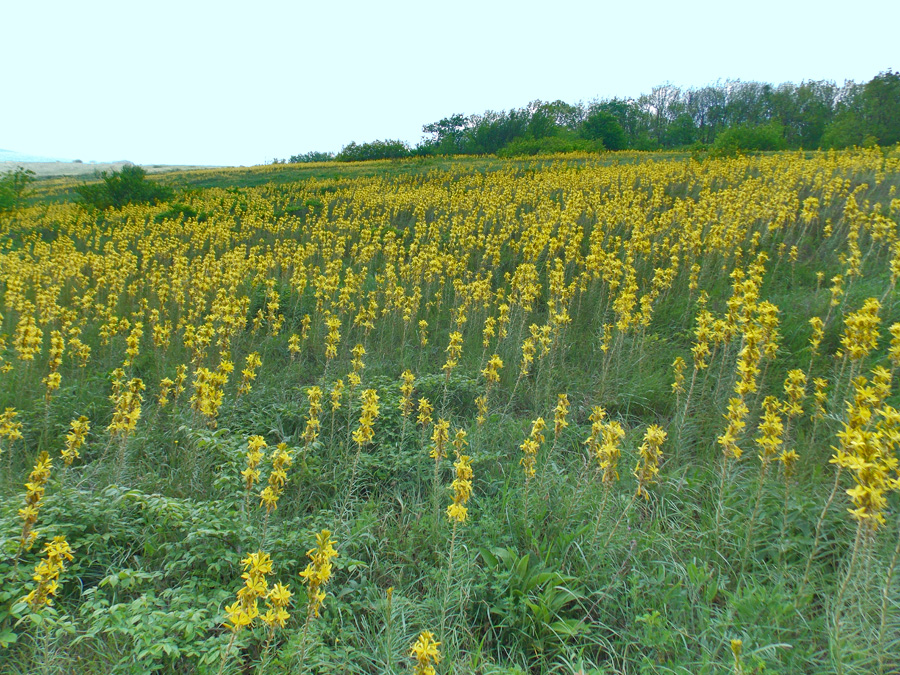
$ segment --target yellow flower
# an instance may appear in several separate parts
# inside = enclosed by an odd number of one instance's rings
[[[441,656],[438,647],[442,644],[434,639],[434,635],[430,632],[424,630],[413,644],[410,651],[410,656],[416,661],[413,670],[414,675],[434,675],[435,671],[434,666],[440,662]]]

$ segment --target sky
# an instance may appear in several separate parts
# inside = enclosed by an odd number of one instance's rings
[[[900,69],[900,49],[888,33],[900,23],[900,1],[842,2],[673,2],[525,1],[455,0],[451,2],[247,0],[129,2],[125,0],[5,2],[0,17],[0,148],[47,157],[93,161],[128,160],[143,164],[255,165],[309,151],[338,151],[347,143],[390,138],[419,143],[424,125],[456,113],[470,114],[521,107],[534,100],[575,102],[607,97],[635,97],[667,82],[683,87],[700,86],[729,78],[774,83],[820,80],[864,82],[888,68]]]

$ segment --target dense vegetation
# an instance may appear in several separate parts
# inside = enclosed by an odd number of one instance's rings
[[[471,115],[456,114],[424,126],[425,139],[414,149],[399,141],[377,141],[369,143],[350,143],[335,157],[343,162],[420,155],[464,155],[503,154],[510,156],[549,154],[560,152],[634,149],[643,151],[689,147],[722,155],[759,150],[842,148],[880,144],[886,146],[900,142],[900,73],[888,69],[862,84],[849,81],[840,86],[831,81],[807,81],[800,84],[786,83],[776,86],[766,83],[733,80],[688,90],[666,83],[636,98],[616,98],[577,104],[535,101],[520,109]],[[332,158],[327,152],[292,156],[291,161],[319,161]]]
[[[33,198],[0,216],[0,673],[429,673],[752,673],[893,673],[900,667],[899,413],[900,311],[895,290],[900,271],[900,148],[722,158],[636,153],[558,155],[539,162],[476,159],[399,161],[192,172],[165,178],[171,197],[98,209],[66,197],[71,181],[38,182]],[[135,189],[164,185],[147,177]]]

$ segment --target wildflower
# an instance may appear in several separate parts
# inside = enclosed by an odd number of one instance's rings
[[[16,410],[11,407],[7,407],[4,412],[0,415],[0,437],[5,437],[9,443],[23,438],[21,431],[22,427],[21,422],[14,421],[18,414]],[[0,448],[0,454],[2,454],[2,448]]]
[[[326,595],[322,589],[330,579],[332,571],[331,559],[339,556],[333,545],[337,542],[330,540],[331,532],[323,529],[316,537],[316,547],[308,551],[307,556],[312,560],[301,574],[303,583],[307,584],[308,605],[307,617],[318,616]]]
[[[500,381],[500,376],[499,372],[503,367],[503,362],[498,354],[494,354],[488,361],[487,365],[481,372],[485,379],[488,390]]]
[[[261,360],[260,356],[256,351],[247,355],[246,360],[246,366],[242,371],[242,380],[238,390],[238,395],[246,394],[250,392],[252,385],[257,376],[257,372],[261,365]]]
[[[781,418],[778,414],[779,403],[776,397],[768,396],[763,401],[764,412],[761,417],[759,427],[759,437],[755,440],[760,449],[759,458],[765,468],[775,457],[782,443],[782,436],[784,429]]]
[[[143,400],[142,392],[146,387],[140,378],[134,378],[128,382],[126,387],[117,394],[114,393],[115,409],[111,423],[107,428],[112,436],[118,436],[123,440],[134,430],[141,413],[141,404]]]
[[[315,386],[307,389],[307,396],[309,403],[309,409],[307,417],[307,421],[303,435],[304,443],[308,446],[315,442],[318,437],[320,426],[319,416],[322,410],[321,404],[322,392],[319,387]]]
[[[66,466],[71,466],[72,462],[80,456],[78,451],[83,445],[90,428],[90,423],[87,417],[81,416],[70,422],[71,431],[66,436],[66,443],[61,455]]]
[[[44,495],[46,484],[50,476],[52,466],[52,462],[47,451],[41,451],[25,485],[26,489],[25,505],[18,513],[23,522],[20,547],[24,550],[29,550],[37,537],[37,532],[33,530],[33,526],[37,522],[39,509]]]
[[[809,321],[809,323],[812,328],[812,334],[809,339],[811,347],[812,354],[817,354],[820,345],[824,337],[824,324],[821,318],[817,317],[812,317]]]
[[[248,449],[246,457],[247,463],[247,467],[240,473],[244,477],[245,487],[248,492],[252,490],[253,486],[260,478],[260,471],[258,467],[264,456],[263,449],[267,447],[267,444],[263,437],[258,435],[253,435],[248,438]]]
[[[644,437],[644,441],[639,448],[639,460],[633,473],[638,480],[637,494],[649,499],[647,487],[655,483],[659,470],[659,462],[662,455],[661,447],[667,437],[666,433],[659,425],[652,425],[647,428]]]
[[[245,581],[244,585],[237,593],[237,601],[225,608],[227,619],[226,625],[234,634],[245,627],[250,626],[259,615],[258,600],[268,595],[268,583],[266,578],[272,571],[273,564],[269,555],[261,551],[250,554],[241,561],[243,571],[242,577]]]
[[[685,362],[682,357],[677,356],[672,365],[674,372],[674,382],[672,385],[672,392],[679,396],[685,392],[684,386],[685,378],[684,374]]]
[[[283,493],[287,477],[287,471],[292,463],[291,454],[286,444],[282,442],[277,445],[273,453],[272,468],[268,478],[267,485],[260,493],[261,506],[265,506],[267,514],[276,509],[278,500]]]
[[[445,455],[446,444],[449,439],[449,421],[439,418],[435,424],[432,435],[432,439],[433,445],[431,450],[429,456],[439,462]]]
[[[60,575],[65,569],[65,562],[73,560],[72,550],[64,536],[56,536],[52,541],[45,544],[43,551],[45,558],[39,561],[35,568],[33,579],[37,582],[37,586],[24,597],[20,601],[28,604],[34,612],[45,606],[52,605],[52,598],[56,595]]]
[[[789,371],[787,377],[784,382],[784,389],[787,399],[783,405],[783,412],[790,419],[799,416],[803,414],[802,403],[803,399],[806,395],[806,390],[807,380],[806,375],[801,369],[794,369]]]
[[[475,400],[477,411],[476,422],[478,426],[482,426],[486,422],[487,408],[487,395],[483,395],[475,398]]]
[[[374,432],[372,425],[379,414],[378,395],[374,389],[368,389],[362,392],[362,406],[358,429],[352,433],[353,440],[357,443],[360,448],[370,443],[374,438]]]
[[[567,394],[563,393],[564,394],[558,394],[558,402],[554,412],[554,435],[557,439],[559,435],[568,425],[567,416],[568,415],[570,406]]]
[[[717,443],[721,445],[726,458],[731,457],[735,459],[740,459],[742,451],[738,445],[738,441],[742,432],[746,425],[745,418],[749,414],[749,410],[742,398],[731,398],[728,405],[727,412],[724,416],[729,422],[725,430],[717,439]]]
[[[423,631],[411,647],[410,656],[416,661],[413,670],[414,675],[435,675],[435,670],[434,666],[440,662],[441,656],[438,647],[442,644],[434,639],[434,635],[431,632]]]
[[[461,332],[455,331],[450,333],[450,341],[446,349],[447,357],[446,361],[442,367],[447,379],[458,364],[458,360],[461,355],[463,338]]]
[[[434,408],[425,397],[419,399],[418,406],[418,412],[417,423],[424,428],[432,423],[432,416]]]
[[[457,449],[457,459],[454,463],[455,477],[451,485],[453,492],[453,502],[447,509],[448,518],[452,521],[463,522],[467,519],[467,511],[466,504],[471,496],[473,472],[470,462],[471,458],[467,455],[461,454]]]
[[[272,631],[276,627],[283,629],[290,617],[287,607],[290,605],[292,594],[288,588],[280,583],[276,583],[268,592],[265,597],[267,611],[259,617]]]
[[[331,407],[332,415],[341,407],[341,403],[344,390],[344,381],[339,379],[334,384],[330,396]]]
[[[414,389],[414,385],[415,377],[411,371],[405,370],[401,375],[402,383],[400,387],[401,393],[401,399],[398,407],[403,417],[407,418],[413,413],[413,400],[412,396]]]
[[[534,420],[530,434],[523,442],[520,448],[523,454],[520,463],[523,467],[526,479],[534,477],[536,472],[535,467],[537,454],[544,439],[542,432],[546,425],[541,416]]]
[[[292,362],[295,357],[301,353],[300,336],[296,334],[292,334],[288,341],[288,348],[290,355]]]

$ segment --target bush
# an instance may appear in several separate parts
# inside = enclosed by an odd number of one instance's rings
[[[732,156],[748,152],[771,151],[784,149],[786,145],[782,125],[773,122],[763,125],[754,126],[746,125],[737,126],[725,130],[716,137],[713,147],[713,153],[718,156]]]
[[[537,139],[531,138],[519,138],[512,141],[496,153],[498,157],[505,158],[519,156],[528,156],[574,152],[600,152],[604,150],[604,146],[602,140],[587,140],[554,136]]]
[[[19,207],[24,200],[28,184],[34,180],[34,172],[23,168],[19,167],[14,171],[10,171],[0,176],[0,211],[12,210]]]
[[[328,152],[323,152],[311,151],[303,154],[292,155],[289,160],[289,163],[307,163],[326,162],[333,161],[335,157],[334,153]]]
[[[335,158],[337,161],[348,162],[384,159],[393,159],[409,157],[412,152],[405,142],[398,140],[377,140],[369,143],[359,144],[352,142],[343,148]]]
[[[135,203],[156,203],[168,200],[174,195],[174,191],[170,187],[146,180],[146,173],[144,169],[135,165],[126,165],[118,172],[100,172],[102,182],[98,184],[85,184],[75,189],[84,204],[103,210],[110,208],[119,209],[128,204]]]
[[[624,150],[627,144],[625,133],[621,125],[613,114],[603,111],[597,111],[588,116],[582,123],[579,134],[585,139],[602,141],[605,148],[612,150]]]

